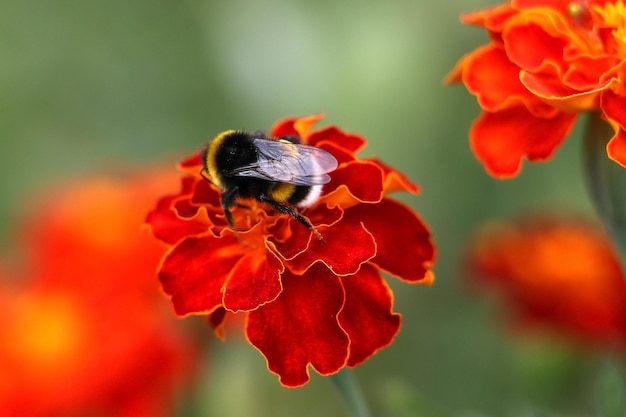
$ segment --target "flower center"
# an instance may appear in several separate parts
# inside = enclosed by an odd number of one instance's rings
[[[231,210],[235,224],[236,230],[242,231],[246,231],[253,227],[256,224],[260,222],[265,222],[267,219],[267,214],[264,206],[254,200],[250,199],[251,200],[243,200],[235,207]]]

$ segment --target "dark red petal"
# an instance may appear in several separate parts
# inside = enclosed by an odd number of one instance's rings
[[[278,122],[272,127],[271,132],[271,136],[277,137],[290,136],[299,136],[299,134],[295,128],[294,124],[299,119],[294,117],[295,118],[287,118],[282,120]]]
[[[307,138],[310,130],[315,124],[323,119],[323,114],[317,114],[315,115],[284,119],[276,123],[271,130],[270,135],[274,137],[291,136],[295,135],[303,139]],[[309,141],[304,140],[305,144]]]
[[[433,265],[435,256],[435,248],[430,236],[430,232],[420,218],[408,207],[399,202],[384,198],[379,204],[362,204],[349,208],[344,215],[344,221],[356,224],[363,223],[368,231],[373,235],[376,242],[377,249],[376,256],[370,261],[398,278],[411,282],[415,282],[427,278],[427,273]]]
[[[193,190],[193,194],[190,200],[192,204],[197,205],[207,205],[221,208],[221,193],[219,189],[209,182],[205,180],[198,180]]]
[[[196,173],[199,172],[203,165],[202,156],[202,150],[185,159],[179,163],[179,168],[186,171],[189,170],[194,170]]]
[[[308,365],[310,364],[319,374],[326,375],[335,373],[345,366],[348,355],[349,339],[338,323],[337,317],[344,303],[344,293],[340,280],[323,266],[315,266],[302,276],[294,276],[286,270],[282,277],[283,291],[276,300],[248,313],[246,325],[246,337],[265,357],[270,371],[279,375],[281,384],[291,387],[301,386],[309,381]]]
[[[338,206],[329,207],[325,204],[318,204],[313,207],[305,212],[309,219],[314,225],[319,226],[326,225],[324,226],[329,226],[335,223],[341,219],[343,215],[343,210]]]
[[[346,163],[353,161],[356,159],[353,153],[346,150],[331,142],[323,142],[318,144],[318,147],[325,150],[335,157],[340,165]]]
[[[319,229],[327,243],[320,242],[315,236],[311,237],[309,232],[304,228],[294,229],[294,238],[281,246],[280,250],[290,254],[294,253],[289,244],[291,242],[304,242],[304,235],[312,240],[306,250],[296,252],[296,256],[288,261],[289,268],[293,274],[301,274],[317,262],[322,262],[337,275],[343,275],[352,274],[359,270],[361,265],[374,257],[376,253],[376,244],[371,234],[360,224],[339,221],[330,227]],[[303,235],[300,239],[297,235]]]
[[[408,177],[402,173],[387,165],[375,158],[369,159],[384,171],[384,192],[387,193],[398,191],[404,191],[415,194],[419,193],[419,186],[410,181]]]
[[[308,249],[313,233],[301,223],[292,217],[284,216],[278,219],[274,225],[268,229],[268,233],[271,237],[270,241],[284,259],[291,259]],[[322,226],[329,226],[335,223],[341,219],[343,215],[343,210],[338,207],[329,208],[326,204],[319,204],[312,209],[305,212],[312,224],[318,229]],[[313,240],[318,239],[317,236],[313,236]]]
[[[223,326],[226,313],[226,311],[223,307],[219,307],[208,315],[208,322],[213,328],[216,335],[220,340],[225,340],[225,335]]]
[[[321,201],[325,202],[330,206],[339,205],[343,206],[363,202],[378,202],[383,196],[384,179],[382,169],[370,161],[354,161],[340,167],[331,174],[332,181],[324,187],[325,196],[322,197]]]
[[[559,113],[555,118],[547,119],[534,117],[526,108],[520,106],[493,113],[483,112],[471,128],[470,135],[471,146],[478,159],[485,165],[485,169],[493,176],[502,178],[515,176],[520,171],[522,158],[526,157],[532,161],[545,160],[550,158],[554,152],[571,131],[575,122],[577,114],[569,113]]]
[[[365,147],[366,143],[365,139],[357,135],[347,133],[343,131],[335,126],[328,126],[312,133],[308,139],[307,143],[311,145],[320,147],[324,143],[332,144],[352,154],[353,155],[361,150]]]
[[[219,238],[208,235],[196,237],[188,237],[178,243],[165,257],[159,271],[159,276],[163,289],[171,298],[175,310],[178,315],[183,315],[196,313],[209,314],[222,305],[222,289],[231,271],[244,255],[244,251],[238,239],[234,235],[229,235]]]
[[[227,227],[227,223],[221,203],[221,193],[214,185],[203,179],[197,181],[191,197],[177,202],[175,207],[179,216],[186,218],[193,218],[200,216],[207,224],[216,226],[219,228]]]
[[[181,201],[188,200],[191,193],[198,179],[191,176],[184,176],[181,182],[181,190],[178,194],[164,197],[157,202],[157,206],[149,212],[146,218],[146,222],[150,227],[154,236],[166,243],[171,245],[177,242],[185,236],[200,234],[207,230],[206,223],[199,219],[193,219],[191,215],[186,219],[179,216],[176,209],[176,205]],[[194,209],[194,216],[196,210]]]
[[[235,312],[252,310],[275,299],[282,291],[280,276],[284,269],[282,262],[277,256],[260,243],[259,247],[254,250],[247,249],[244,257],[234,266],[224,287],[223,302],[224,306],[227,310]]]
[[[147,214],[146,221],[155,237],[160,240],[170,245],[174,244],[184,237],[192,235],[196,235],[207,231],[207,225],[200,221],[192,220],[185,220],[180,218],[176,213],[172,206],[177,197],[169,196],[161,199],[157,202],[157,206]]]
[[[218,230],[226,226],[225,216],[221,204],[220,192],[212,185],[203,179],[195,178],[191,190],[191,194],[183,194],[172,201],[172,206],[177,217],[186,221],[192,221],[199,224],[204,225],[204,231],[210,228]]]
[[[369,264],[363,266],[359,272],[353,275],[340,278],[346,294],[346,301],[339,315],[339,322],[342,328],[347,332],[350,339],[350,354],[347,365],[355,366],[363,362],[379,350],[389,345],[399,330],[401,320],[400,315],[392,312],[393,302],[393,294],[376,268]]]

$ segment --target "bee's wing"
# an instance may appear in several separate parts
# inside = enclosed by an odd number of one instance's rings
[[[321,185],[329,182],[331,177],[326,174],[337,168],[337,160],[328,152],[312,146],[296,144],[290,142],[264,139],[255,139],[254,142],[258,150],[258,157],[255,163],[242,167],[234,172],[233,175],[252,177],[298,185]]]

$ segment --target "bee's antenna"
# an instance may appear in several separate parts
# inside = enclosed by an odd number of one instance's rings
[[[199,173],[201,177],[212,184],[214,184],[209,174],[206,169],[206,168],[203,167],[200,171]]]

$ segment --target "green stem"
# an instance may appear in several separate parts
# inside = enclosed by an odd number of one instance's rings
[[[622,266],[626,268],[626,169],[608,158],[606,148],[608,141],[613,135],[613,131],[609,124],[602,119],[599,112],[589,113],[583,140],[583,160],[588,187],[597,212],[614,242],[621,259]]]
[[[370,413],[362,391],[354,374],[350,369],[345,368],[337,373],[326,378],[332,383],[348,410],[350,416],[355,417],[370,417]]]

